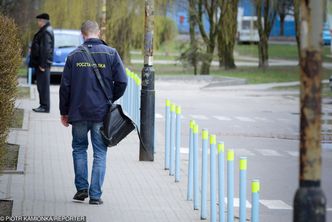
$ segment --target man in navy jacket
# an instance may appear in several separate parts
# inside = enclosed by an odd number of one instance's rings
[[[108,100],[104,94],[88,58],[80,48],[78,48],[68,55],[63,74],[60,87],[60,105],[61,121],[63,125],[67,127],[71,124],[73,140],[72,142],[75,177],[75,184],[77,191],[73,199],[81,201],[90,196],[89,204],[102,204],[101,196],[102,192],[101,188],[104,180],[106,165],[106,160],[107,146],[104,142],[100,133],[100,129],[109,107]],[[115,49],[108,46],[99,38],[100,32],[98,24],[96,22],[88,20],[82,24],[81,31],[85,41],[84,45],[88,48],[97,64],[109,95],[113,102],[120,98],[123,94],[127,85],[127,78],[123,64],[120,57]],[[88,134],[89,130],[91,135],[91,140],[93,148],[93,162],[90,186],[88,180],[88,167],[87,160]]]

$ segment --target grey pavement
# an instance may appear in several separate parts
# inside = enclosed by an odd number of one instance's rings
[[[266,90],[276,86],[295,85],[299,82],[275,84],[224,86],[228,80],[208,77],[174,79],[167,77],[156,80],[156,130],[157,142],[154,162],[138,162],[139,151],[137,135],[133,133],[117,147],[109,149],[108,156],[107,174],[105,179],[103,199],[105,203],[101,206],[91,206],[86,202],[82,204],[74,203],[71,199],[75,192],[71,152],[71,131],[60,124],[58,106],[58,86],[52,86],[51,91],[52,110],[50,114],[40,114],[29,111],[38,105],[36,90],[33,86],[33,99],[17,101],[17,106],[25,109],[28,120],[23,130],[12,130],[8,142],[24,145],[25,153],[25,174],[7,174],[0,176],[0,198],[14,199],[13,215],[66,215],[87,216],[89,221],[199,221],[199,211],[192,210],[192,201],[186,201],[186,178],[188,161],[187,150],[187,125],[190,117],[197,119],[201,127],[207,127],[225,141],[226,147],[235,148],[236,156],[245,155],[249,157],[248,178],[260,178],[262,183],[261,222],[291,221],[292,198],[297,186],[298,131],[298,93]],[[181,182],[175,184],[174,177],[170,177],[164,169],[164,105],[166,97],[176,101],[183,108],[183,130],[181,175]],[[332,149],[325,149],[323,153],[323,187],[326,191],[330,191],[329,185],[331,181],[327,174],[331,171]],[[328,206],[329,218],[331,218],[332,206],[329,201]],[[331,105],[322,107],[326,111],[332,111]],[[327,192],[328,201],[332,199],[331,192]],[[91,164],[91,147],[89,147],[89,155]],[[248,209],[247,219],[251,216]],[[270,174],[272,168],[275,175]],[[238,215],[238,207],[234,215]],[[248,190],[248,201],[250,195]]]
[[[87,216],[88,221],[98,222],[109,221],[194,221],[199,220],[199,212],[193,210],[192,202],[186,201],[186,183],[184,179],[179,183],[174,183],[174,177],[168,176],[168,171],[163,170],[163,149],[162,140],[158,139],[154,162],[138,162],[139,152],[139,145],[136,133],[130,135],[116,147],[108,149],[107,170],[103,190],[103,196],[104,204],[100,206],[93,206],[86,203],[76,203],[71,200],[75,193],[73,167],[71,152],[71,128],[65,128],[60,124],[58,106],[58,86],[51,86],[51,98],[52,106],[50,114],[36,113],[32,112],[31,108],[38,106],[37,93],[34,86],[32,91],[35,95],[32,100],[17,100],[17,106],[26,110],[28,119],[28,125],[26,130],[12,130],[8,142],[24,145],[25,149],[25,174],[4,174],[0,176],[0,198],[14,200],[13,215],[18,216]],[[91,147],[89,147],[89,164],[92,163]]]

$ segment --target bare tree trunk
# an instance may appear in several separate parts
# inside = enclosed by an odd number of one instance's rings
[[[259,45],[258,43],[259,59],[259,66],[257,67],[265,69],[269,66],[268,57],[268,40],[276,15],[276,11],[275,2],[272,0],[255,0],[257,17],[258,29],[260,40]],[[263,17],[263,23],[261,19],[261,18]],[[262,16],[262,12],[263,10],[263,14]]]
[[[213,56],[215,45],[216,44],[212,43],[208,45],[207,48],[206,54],[204,59],[202,63],[201,71],[201,75],[208,75],[210,72],[210,68],[213,57]]]
[[[219,67],[223,66],[227,69],[231,69],[236,68],[234,58],[234,54],[233,56],[235,43],[237,28],[237,10],[238,0],[226,1],[224,0],[221,5],[221,10],[222,17],[220,18],[220,22],[218,36],[218,49],[219,63]]]
[[[267,37],[264,35],[261,40],[258,44],[259,50],[259,67],[264,69],[268,67],[269,66],[268,57],[268,44]]]
[[[206,46],[206,52],[204,57],[205,57],[202,62],[201,73],[203,75],[208,75],[210,71],[210,67],[213,57],[214,52],[217,33],[219,29],[218,25],[220,20],[216,21],[216,15],[218,7],[218,1],[216,0],[209,0],[211,1],[203,0],[199,0],[197,4],[198,8],[198,11],[196,16],[196,20],[203,40]],[[207,35],[205,28],[203,24],[203,16],[205,13],[205,11],[208,16],[210,27],[209,33]]]
[[[283,14],[281,14],[279,15],[280,19],[280,36],[284,36],[284,26],[285,16],[287,15]]]
[[[196,24],[195,19],[195,1],[193,0],[189,0],[189,14],[190,32],[190,44],[191,48],[193,51],[191,60],[191,64],[194,68],[194,75],[197,75],[197,65],[198,61],[197,56],[198,49],[197,46],[197,42],[195,32],[195,28]]]

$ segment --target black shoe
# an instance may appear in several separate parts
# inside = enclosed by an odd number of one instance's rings
[[[32,109],[34,112],[45,113],[49,113],[49,109],[47,109],[43,107],[40,106],[40,107]]]
[[[94,205],[99,205],[103,204],[103,203],[102,199],[90,199],[89,202],[89,204]]]
[[[76,193],[73,198],[74,200],[83,201],[88,197],[88,190],[86,189],[82,190],[81,190]]]

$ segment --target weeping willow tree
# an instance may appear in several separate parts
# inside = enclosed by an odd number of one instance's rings
[[[114,0],[112,1],[107,1],[106,11],[107,21],[106,37],[111,46],[116,48],[125,63],[129,63],[130,59],[130,48],[143,49],[144,35],[144,15],[145,11],[144,6],[144,0]],[[165,0],[155,0],[154,23],[154,48],[157,50],[161,43],[174,38],[176,30],[174,22],[166,17],[167,3],[172,2]]]
[[[50,0],[43,0],[42,11],[47,12],[50,16],[51,23],[54,28],[69,29],[80,29],[82,23],[86,20],[93,20],[98,21],[98,16],[100,9],[100,0],[56,0],[58,1]]]
[[[218,41],[218,45],[219,67],[225,67],[225,69],[231,69],[235,68],[234,55],[233,56],[234,49],[237,30],[237,12],[238,0],[222,0],[220,4],[220,11],[221,11],[220,15],[221,17],[219,23]]]

